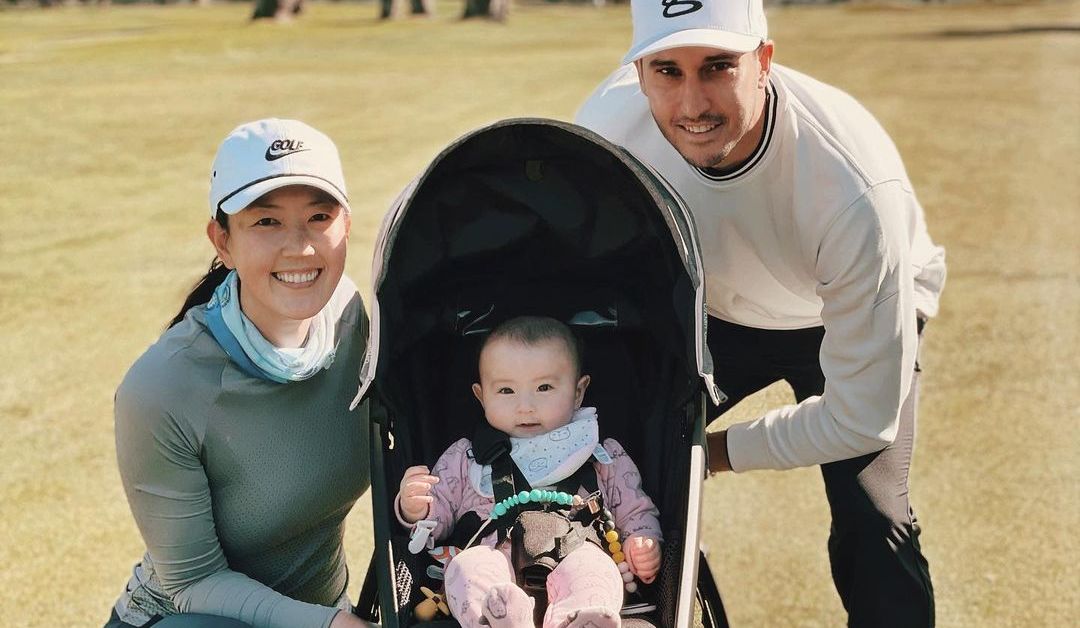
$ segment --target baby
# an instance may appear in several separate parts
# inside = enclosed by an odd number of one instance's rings
[[[547,490],[574,475],[584,464],[592,464],[609,524],[601,545],[586,540],[564,557],[545,580],[549,603],[543,622],[545,628],[594,626],[598,628],[619,627],[624,585],[633,591],[633,575],[648,584],[655,578],[661,562],[661,535],[657,508],[641,488],[639,470],[616,440],[607,439],[599,447],[596,409],[580,407],[591,377],[582,374],[576,338],[566,326],[552,318],[522,317],[507,321],[491,332],[482,345],[479,361],[480,381],[471,387],[491,426],[509,437],[513,462],[540,499],[568,509],[582,509],[589,493],[583,486],[570,504],[570,494]],[[517,497],[495,504],[490,468],[475,461],[470,440],[461,438],[444,452],[431,472],[424,466],[409,467],[402,479],[395,506],[402,523],[410,527],[424,518],[434,523],[433,537],[444,540],[466,513],[475,513],[482,522],[507,514],[517,503]],[[446,597],[452,614],[465,628],[482,627],[532,628],[534,600],[515,584],[509,541],[500,543],[493,531],[476,544],[455,556],[445,570]]]

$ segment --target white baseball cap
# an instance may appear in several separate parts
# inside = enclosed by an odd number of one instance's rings
[[[742,53],[754,50],[768,38],[767,25],[762,0],[630,0],[633,25],[633,43],[622,63],[628,63],[657,52],[673,48],[696,46],[717,48]]]
[[[261,196],[273,190],[290,185],[308,185],[327,192],[348,211],[349,207],[343,173],[338,152],[333,142],[323,133],[300,121],[270,118],[242,124],[232,131],[221,144],[213,162],[209,198],[210,218],[214,218],[219,209],[229,216],[238,213]]]

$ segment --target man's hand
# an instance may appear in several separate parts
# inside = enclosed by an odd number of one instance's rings
[[[644,583],[651,583],[655,578],[661,564],[661,553],[659,541],[650,537],[631,535],[624,544],[624,553],[631,572]]]
[[[711,432],[706,434],[706,440],[708,448],[708,460],[707,464],[709,473],[713,474],[726,471],[732,471],[727,445],[727,430],[722,430],[717,432]]]
[[[439,482],[439,477],[430,474],[430,470],[425,465],[409,467],[401,480],[399,492],[399,507],[402,517],[411,524],[427,517],[433,498],[430,494],[433,485]]]

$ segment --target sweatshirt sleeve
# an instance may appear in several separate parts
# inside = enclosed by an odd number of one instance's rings
[[[444,540],[452,534],[458,517],[475,502],[474,492],[466,490],[468,482],[468,458],[467,453],[471,443],[468,439],[460,439],[450,446],[440,457],[432,469],[432,474],[439,477],[439,482],[432,487],[432,495],[433,499],[427,519],[435,521],[437,525],[432,532],[432,537],[438,540]]]
[[[847,459],[881,450],[893,441],[897,432],[899,411],[911,383],[917,345],[912,267],[909,258],[910,242],[903,204],[914,200],[901,181],[888,181],[871,188],[833,220],[822,238],[815,265],[825,333],[820,350],[820,364],[826,379],[824,394],[773,410],[754,421],[736,424],[728,428],[728,452],[734,471],[757,469],[786,469]]]
[[[597,464],[598,475],[606,506],[611,509],[618,529],[624,538],[633,535],[646,536],[663,541],[659,517],[659,512],[655,504],[642,488],[642,480],[639,469],[621,445],[616,440],[608,438],[604,441],[603,446],[613,459],[611,464]]]
[[[230,569],[216,533],[209,483],[200,458],[201,436],[191,424],[171,414],[162,404],[158,388],[141,386],[140,377],[130,374],[115,396],[115,436],[120,475],[135,520],[162,586],[180,612],[209,614],[242,620],[257,628],[326,628],[339,610],[288,598],[259,582]]]

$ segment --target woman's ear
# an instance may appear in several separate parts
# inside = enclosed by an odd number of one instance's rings
[[[586,390],[592,378],[588,375],[583,375],[577,382],[575,394],[575,407],[580,408]]]
[[[207,225],[206,232],[208,237],[215,249],[218,257],[227,268],[234,269],[235,267],[228,248],[229,242],[229,232],[216,220],[211,219]]]

